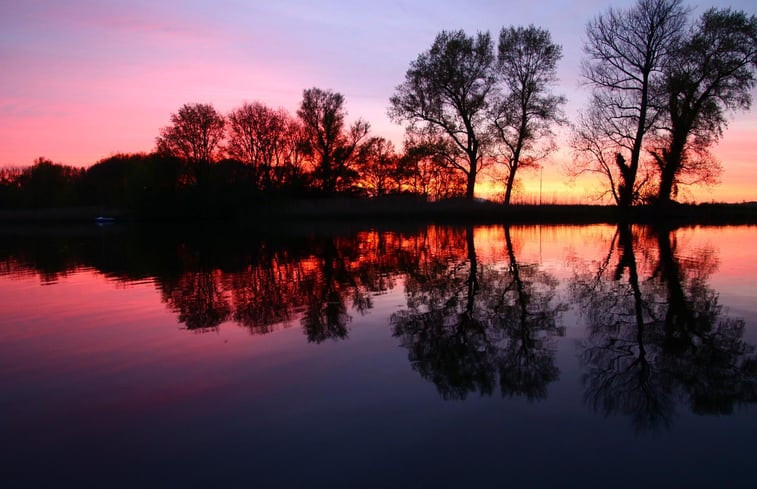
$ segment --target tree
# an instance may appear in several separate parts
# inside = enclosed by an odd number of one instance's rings
[[[466,198],[473,199],[476,180],[483,163],[484,152],[487,146],[487,116],[491,94],[495,87],[493,42],[489,33],[479,33],[475,36],[467,36],[463,30],[457,31],[442,31],[437,37],[429,50],[419,55],[406,72],[405,81],[397,87],[390,101],[389,115],[394,121],[410,123],[409,132],[437,135],[448,140],[450,150],[446,155],[448,164],[466,176]]]
[[[19,167],[2,167],[0,170],[0,208],[8,208],[21,205],[21,195],[20,178],[23,173],[23,169]]]
[[[160,136],[156,139],[158,152],[182,158],[189,164],[190,175],[190,183],[205,183],[210,163],[214,162],[218,155],[224,135],[225,119],[209,104],[197,104],[184,104],[178,111],[170,115],[171,125],[160,129]]]
[[[348,188],[357,175],[352,166],[360,143],[368,133],[369,124],[359,119],[345,131],[345,121],[344,96],[339,93],[317,88],[305,89],[300,107],[297,113],[303,125],[305,151],[313,158],[313,175],[321,191],[328,194]]]
[[[371,196],[380,196],[399,189],[395,177],[399,160],[392,142],[382,137],[372,137],[363,145],[358,158],[358,166],[360,171],[361,183]],[[395,189],[390,189],[392,183],[395,183]]]
[[[554,149],[550,126],[555,123],[559,124],[563,122],[560,106],[566,102],[564,97],[549,94],[550,86],[557,81],[556,64],[562,55],[560,46],[552,42],[549,31],[532,26],[503,28],[500,33],[498,49],[497,74],[507,91],[493,107],[492,128],[500,145],[500,153],[507,168],[507,176],[504,203],[509,205],[517,170],[521,167],[535,166],[538,161]]]
[[[304,188],[306,179],[304,172],[304,163],[306,158],[305,151],[305,142],[304,129],[302,123],[296,118],[290,118],[284,136],[285,143],[283,147],[284,151],[283,158],[280,166],[274,169],[274,174],[279,188],[286,187],[290,189],[295,189]]]
[[[632,8],[625,10],[610,10],[588,23],[586,30],[587,41],[585,47],[586,59],[582,67],[583,75],[593,90],[590,106],[574,135],[574,146],[585,159],[577,158],[576,172],[604,167],[599,171],[611,175],[610,183],[618,205],[624,208],[630,207],[639,196],[640,186],[637,180],[645,135],[653,129],[660,116],[658,95],[654,89],[658,85],[664,69],[675,49],[686,19],[686,11],[679,0],[639,0]],[[596,161],[597,151],[582,152],[582,148],[593,145],[585,137],[593,137],[610,147],[601,147],[602,161]]]
[[[291,142],[287,137],[292,121],[288,113],[282,109],[275,110],[259,102],[245,104],[229,113],[227,117],[228,123],[228,152],[230,156],[237,159],[250,166],[253,180],[258,188],[262,190],[270,190],[276,175],[276,170],[285,164]]]
[[[437,200],[465,195],[467,179],[464,174],[451,164],[448,155],[455,150],[450,147],[452,143],[447,139],[428,136],[408,134],[404,142],[404,155],[401,163],[408,177],[407,182],[410,191],[423,195],[426,199]]]
[[[56,163],[43,157],[38,157],[33,165],[24,169],[18,177],[18,182],[21,192],[23,205],[34,208],[57,207],[62,207],[80,204],[80,189],[84,173],[83,169]]]
[[[662,144],[652,152],[658,166],[660,179],[657,200],[661,204],[669,203],[676,196],[678,184],[685,183],[708,182],[718,175],[720,167],[707,153],[706,149],[719,139],[726,123],[727,110],[748,109],[751,103],[750,91],[755,85],[754,71],[757,66],[757,17],[725,9],[710,9],[704,13],[681,44],[667,70],[663,88],[666,99],[666,120],[662,130]]]

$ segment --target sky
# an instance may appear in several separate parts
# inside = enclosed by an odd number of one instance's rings
[[[555,91],[567,97],[566,116],[573,121],[589,96],[578,75],[586,22],[609,7],[622,8],[636,3],[630,0],[466,1],[353,1],[131,0],[0,0],[0,166],[28,166],[39,156],[70,165],[86,166],[117,152],[151,152],[160,128],[169,124],[169,116],[185,103],[211,103],[224,114],[245,101],[259,101],[295,112],[305,88],[318,87],[344,93],[349,119],[363,118],[371,124],[371,134],[391,139],[400,148],[405,130],[387,117],[388,101],[413,60],[430,46],[440,30],[490,31],[496,36],[502,27],[532,24],[550,30],[553,40],[564,48],[558,68],[560,82]],[[685,199],[699,201],[757,201],[757,166],[755,162],[757,110],[732,114],[725,136],[713,152],[725,168],[720,186],[692,191]],[[544,162],[544,171],[522,175],[521,195],[536,195],[541,184],[545,201],[582,201],[597,192],[594,178],[569,182],[562,168],[570,158],[566,135],[559,135],[560,149]],[[729,7],[757,15],[754,0],[707,0],[703,3],[688,2],[696,16],[708,7]]]

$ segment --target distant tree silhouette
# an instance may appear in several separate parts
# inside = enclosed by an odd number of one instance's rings
[[[391,141],[381,137],[372,137],[365,142],[357,158],[360,177],[360,183],[370,196],[379,196],[399,191],[403,182],[402,177],[398,177],[399,158]]]
[[[0,169],[0,208],[13,208],[22,206],[22,191],[20,178],[24,170],[19,167],[4,167]]]
[[[81,204],[81,192],[83,169],[55,163],[43,157],[38,157],[33,165],[22,170],[16,183],[21,191],[21,207],[42,208],[72,206]]]
[[[295,123],[286,111],[282,109],[274,110],[259,102],[251,103],[246,103],[230,112],[227,117],[228,141],[228,150],[229,155],[250,166],[252,173],[252,178],[255,188],[264,191],[271,191],[274,186],[278,186],[283,173],[282,169],[287,163],[291,152],[297,150],[291,146],[300,144],[300,141],[293,141],[290,134]]]
[[[97,205],[120,209],[128,209],[141,214],[148,213],[153,216],[157,216],[176,211],[178,185],[183,171],[183,163],[179,158],[155,154],[136,153],[138,154],[117,154],[99,161],[87,169],[85,177],[86,184]]]
[[[447,156],[449,147],[444,141],[437,138],[409,135],[404,141],[404,153],[400,162],[403,168],[403,175],[406,179],[407,186],[410,191],[424,196],[428,199],[435,200],[464,196],[466,187],[466,180],[463,174],[449,165]]]
[[[170,115],[171,125],[162,128],[156,141],[158,153],[170,155],[182,158],[187,162],[189,183],[205,184],[208,177],[209,165],[217,159],[224,136],[225,119],[209,104],[185,104],[175,113]]]
[[[361,141],[366,137],[369,127],[367,122],[358,119],[349,128],[345,128],[345,119],[344,98],[342,94],[328,90],[313,88],[304,90],[303,97],[297,113],[302,123],[304,148],[306,152],[312,159],[313,175],[317,188],[327,194],[333,194],[338,191],[349,189],[357,177],[354,165]]]

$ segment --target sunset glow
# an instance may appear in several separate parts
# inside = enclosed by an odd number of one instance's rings
[[[511,2],[474,1],[462,6],[454,2],[369,2],[297,1],[267,2],[87,1],[56,1],[3,2],[0,18],[0,63],[4,68],[0,83],[0,167],[29,166],[39,155],[69,165],[88,166],[114,153],[152,152],[160,128],[168,124],[169,115],[184,103],[211,103],[224,114],[246,101],[258,101],[295,113],[304,89],[316,86],[344,93],[350,119],[362,118],[371,123],[371,134],[388,138],[401,148],[404,128],[391,122],[386,114],[389,98],[410,64],[443,28],[498,32],[502,26],[532,24],[549,29],[555,41],[563,46],[564,55],[559,65],[559,92],[567,96],[566,116],[572,121],[588,99],[586,89],[580,86],[579,69],[585,22],[612,6],[622,9],[632,1],[534,2],[514,9]],[[755,163],[757,111],[730,113],[730,124],[720,144],[712,151],[724,166],[721,185],[708,189],[695,188],[679,200],[740,202],[757,200],[757,167]],[[518,199],[527,202],[564,203],[587,202],[598,193],[594,178],[583,178],[569,183],[563,168],[570,158],[565,137],[558,139],[561,150],[544,162],[543,173],[535,171],[521,173]],[[757,13],[752,0],[712,0],[701,4],[690,2],[696,15],[709,6],[726,7]],[[478,194],[494,198],[500,192],[495,184],[483,181]]]

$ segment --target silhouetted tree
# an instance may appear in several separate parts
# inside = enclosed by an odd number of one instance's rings
[[[398,170],[397,170],[399,158],[396,153],[392,142],[380,137],[372,137],[365,142],[357,158],[361,184],[370,196],[379,196],[398,191],[402,183],[397,181]]]
[[[757,67],[757,17],[725,9],[711,9],[706,11],[680,44],[666,70],[663,88],[665,115],[659,147],[652,152],[659,167],[660,178],[657,199],[660,204],[667,204],[676,196],[678,185],[685,183],[714,182],[720,172],[720,166],[706,151],[722,134],[728,110],[749,109],[751,101],[751,89],[755,86],[754,72]]]
[[[447,141],[446,164],[465,175],[466,181],[466,198],[473,199],[476,181],[483,164],[487,144],[487,114],[495,81],[493,44],[489,33],[479,33],[475,36],[469,36],[462,31],[443,31],[438,34],[430,49],[419,55],[406,72],[405,81],[397,87],[390,101],[389,114],[394,121],[409,122],[408,132],[442,137]]]
[[[0,170],[0,208],[4,208],[19,207],[21,204],[21,196],[20,177],[23,171],[20,167],[2,167]]]
[[[504,205],[509,204],[518,168],[535,165],[555,148],[551,126],[564,122],[560,107],[565,101],[565,97],[549,94],[550,88],[557,81],[556,66],[562,55],[560,46],[552,42],[549,31],[532,26],[503,28],[500,33],[496,66],[498,78],[504,86],[505,92],[494,104],[492,110],[492,127],[498,144],[500,159],[507,169]]]
[[[250,166],[255,187],[261,190],[270,191],[272,186],[279,183],[278,178],[282,173],[280,169],[285,165],[292,149],[289,145],[300,143],[291,140],[290,133],[293,122],[291,118],[283,109],[275,110],[270,108],[259,102],[245,104],[229,113],[227,117],[228,139],[228,154]]]
[[[593,90],[590,106],[580,119],[574,132],[573,147],[578,151],[573,172],[598,171],[606,176],[617,204],[626,209],[638,199],[643,182],[638,181],[644,138],[658,120],[660,102],[654,88],[659,85],[662,73],[676,47],[686,19],[686,11],[679,0],[638,0],[633,7],[623,10],[611,9],[589,22],[586,29],[586,59],[582,66],[583,75]]]
[[[138,154],[117,154],[99,161],[86,170],[86,183],[97,205],[129,210],[154,216],[175,211],[174,207],[177,203],[177,189],[183,169],[182,163],[178,158],[154,153],[150,154],[136,153]]]
[[[464,174],[449,164],[448,154],[450,150],[448,142],[434,137],[424,137],[420,135],[407,135],[404,144],[404,155],[401,163],[405,168],[404,173],[407,177],[407,186],[412,192],[423,195],[428,199],[437,200],[465,195],[466,181]]]
[[[209,104],[185,104],[175,113],[170,115],[171,125],[165,127],[160,130],[160,135],[156,140],[158,153],[166,154],[179,157],[185,160],[189,166],[189,183],[203,183],[208,176],[209,166],[217,158],[224,135],[225,119]]]
[[[342,94],[317,88],[303,90],[303,98],[297,113],[302,122],[305,150],[313,159],[313,173],[318,189],[328,194],[347,189],[358,175],[352,166],[359,149],[359,145],[368,133],[369,127],[368,123],[358,119],[349,128],[345,128],[345,119],[344,98]]]
[[[81,204],[80,196],[80,187],[84,173],[83,169],[55,163],[43,157],[38,157],[33,165],[24,169],[18,177],[18,186],[21,191],[22,205],[27,207],[38,208],[71,206]]]

